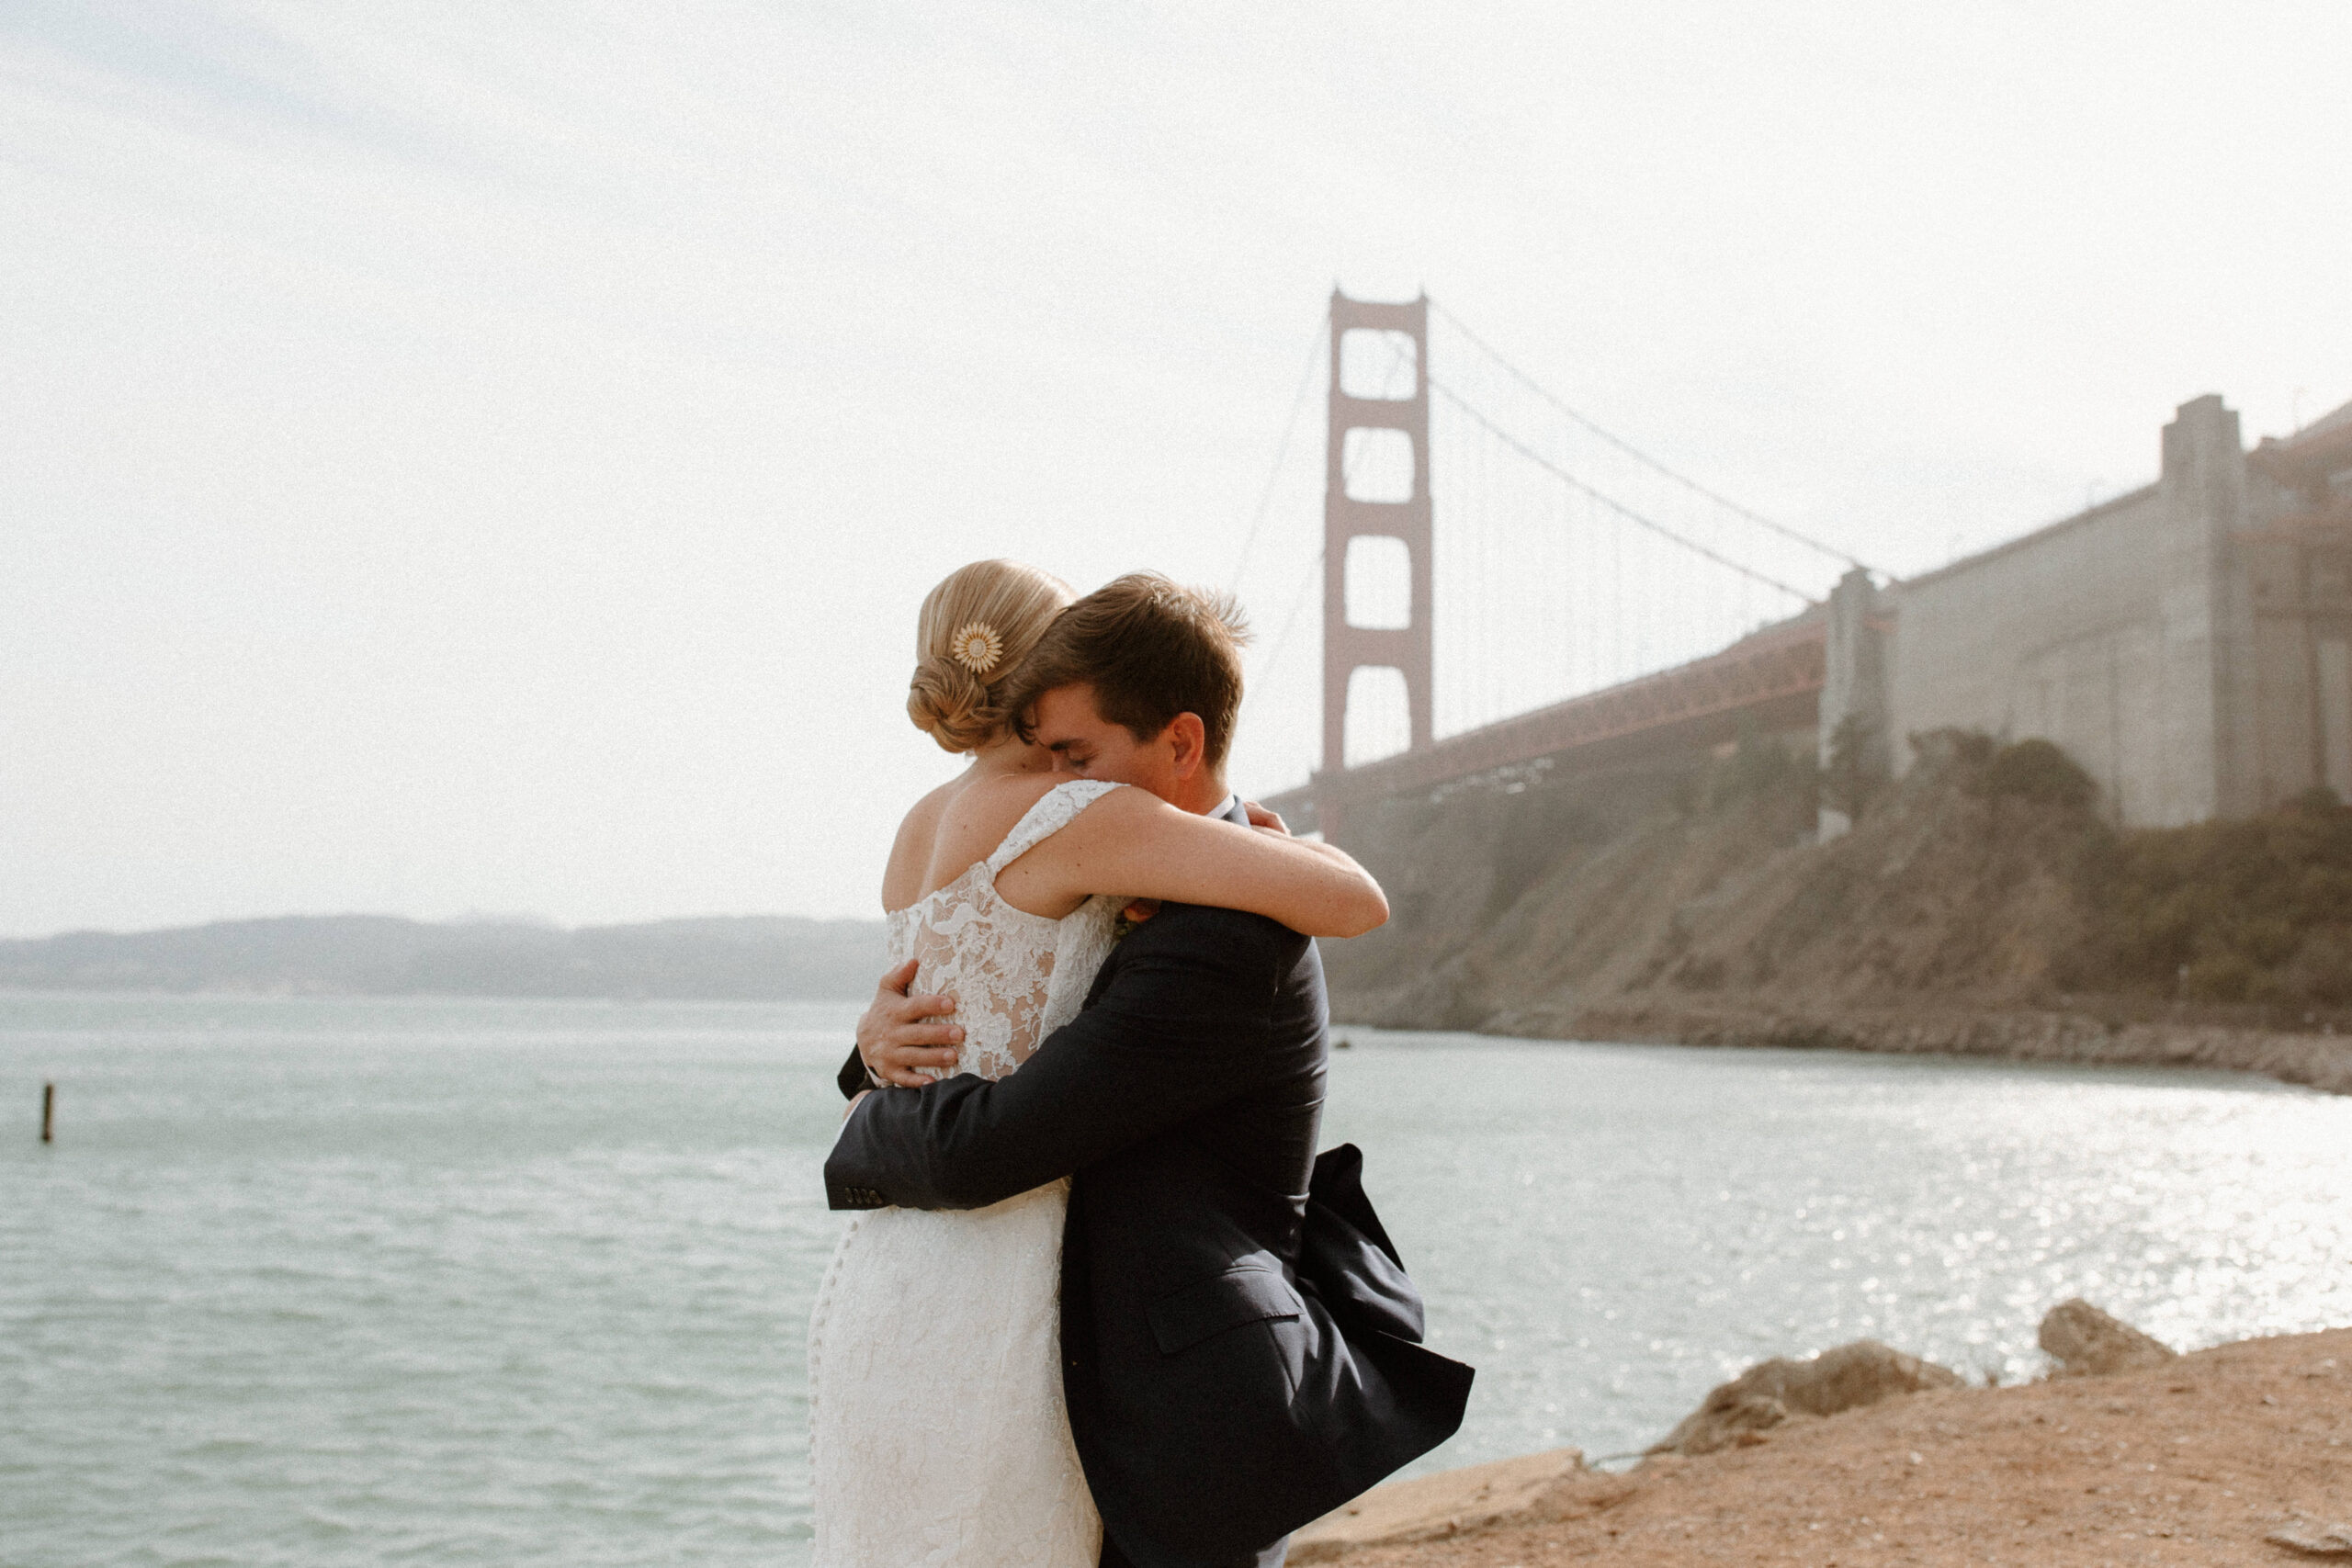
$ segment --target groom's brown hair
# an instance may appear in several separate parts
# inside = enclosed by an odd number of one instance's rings
[[[1182,713],[1193,712],[1203,722],[1204,758],[1213,768],[1224,762],[1237,722],[1243,692],[1240,651],[1250,637],[1238,602],[1229,594],[1182,586],[1154,572],[1125,575],[1067,606],[1042,635],[1012,681],[1008,703],[1023,739],[1030,739],[1030,711],[1045,692],[1080,682],[1091,686],[1101,717],[1125,728],[1141,742],[1157,736]]]

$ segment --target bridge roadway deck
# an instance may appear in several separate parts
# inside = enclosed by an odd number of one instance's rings
[[[1549,759],[1594,767],[1712,746],[1735,738],[1751,721],[1768,732],[1814,724],[1825,677],[1826,644],[1824,618],[1814,613],[1755,633],[1713,655],[1437,740],[1431,745],[1345,770],[1317,772],[1308,784],[1267,800],[1298,831],[1318,829],[1334,837],[1347,811],[1389,798],[1434,792],[1446,785]]]

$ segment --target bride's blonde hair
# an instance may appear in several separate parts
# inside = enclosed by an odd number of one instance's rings
[[[1012,560],[989,558],[962,567],[937,584],[924,599],[918,619],[918,662],[910,684],[907,710],[913,722],[950,752],[971,752],[1004,732],[1012,716],[1004,705],[1013,673],[1048,626],[1077,597],[1069,586],[1053,575]]]

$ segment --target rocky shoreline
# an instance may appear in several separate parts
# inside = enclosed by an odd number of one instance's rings
[[[1527,1568],[1588,1561],[1642,1568],[1713,1562],[1820,1567],[1900,1562],[1935,1568],[1984,1563],[2081,1568],[2120,1562],[2235,1564],[2352,1558],[2352,1329],[2246,1340],[2181,1357],[2082,1303],[2064,1303],[2043,1324],[2053,1375],[2017,1387],[1966,1387],[1956,1375],[1866,1341],[1806,1361],[1767,1361],[1721,1388],[1630,1472],[1603,1473],[1568,1449],[1385,1485],[1298,1534],[1289,1562],[1360,1568]]]
[[[1767,1003],[1711,1005],[1679,1000],[1668,1004],[1622,1003],[1583,1008],[1539,1004],[1507,1010],[1482,1021],[1477,1032],[1516,1037],[1722,1046],[1830,1049],[1899,1054],[1946,1054],[2014,1060],[2112,1066],[2190,1066],[2254,1073],[2335,1094],[2352,1093],[2352,1035],[2326,1032],[2301,1032],[2221,1022],[2105,1016],[2094,1011],[2057,1008],[1972,1008],[1934,1001],[1813,1010]]]
[[[1759,744],[1693,774],[1566,778],[1518,793],[1396,802],[1351,818],[1349,849],[1382,879],[1395,914],[1387,927],[1326,950],[1335,1014],[1366,1025],[1562,1038],[1948,1053],[2014,1059],[2245,1070],[2336,1092],[2352,1092],[2352,809],[2313,798],[2252,819],[2165,829],[2116,828],[2090,804],[2089,781],[2047,746],[1946,735],[1842,837],[1819,839],[1811,762]]]

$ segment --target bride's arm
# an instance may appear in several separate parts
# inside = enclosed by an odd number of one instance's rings
[[[1022,879],[1036,890],[1071,898],[1103,893],[1222,907],[1264,915],[1306,936],[1351,937],[1374,930],[1388,919],[1387,902],[1376,880],[1337,846],[1293,839],[1276,829],[1254,829],[1180,810],[1141,788],[1126,787],[1105,794],[1024,858],[1039,863]]]

